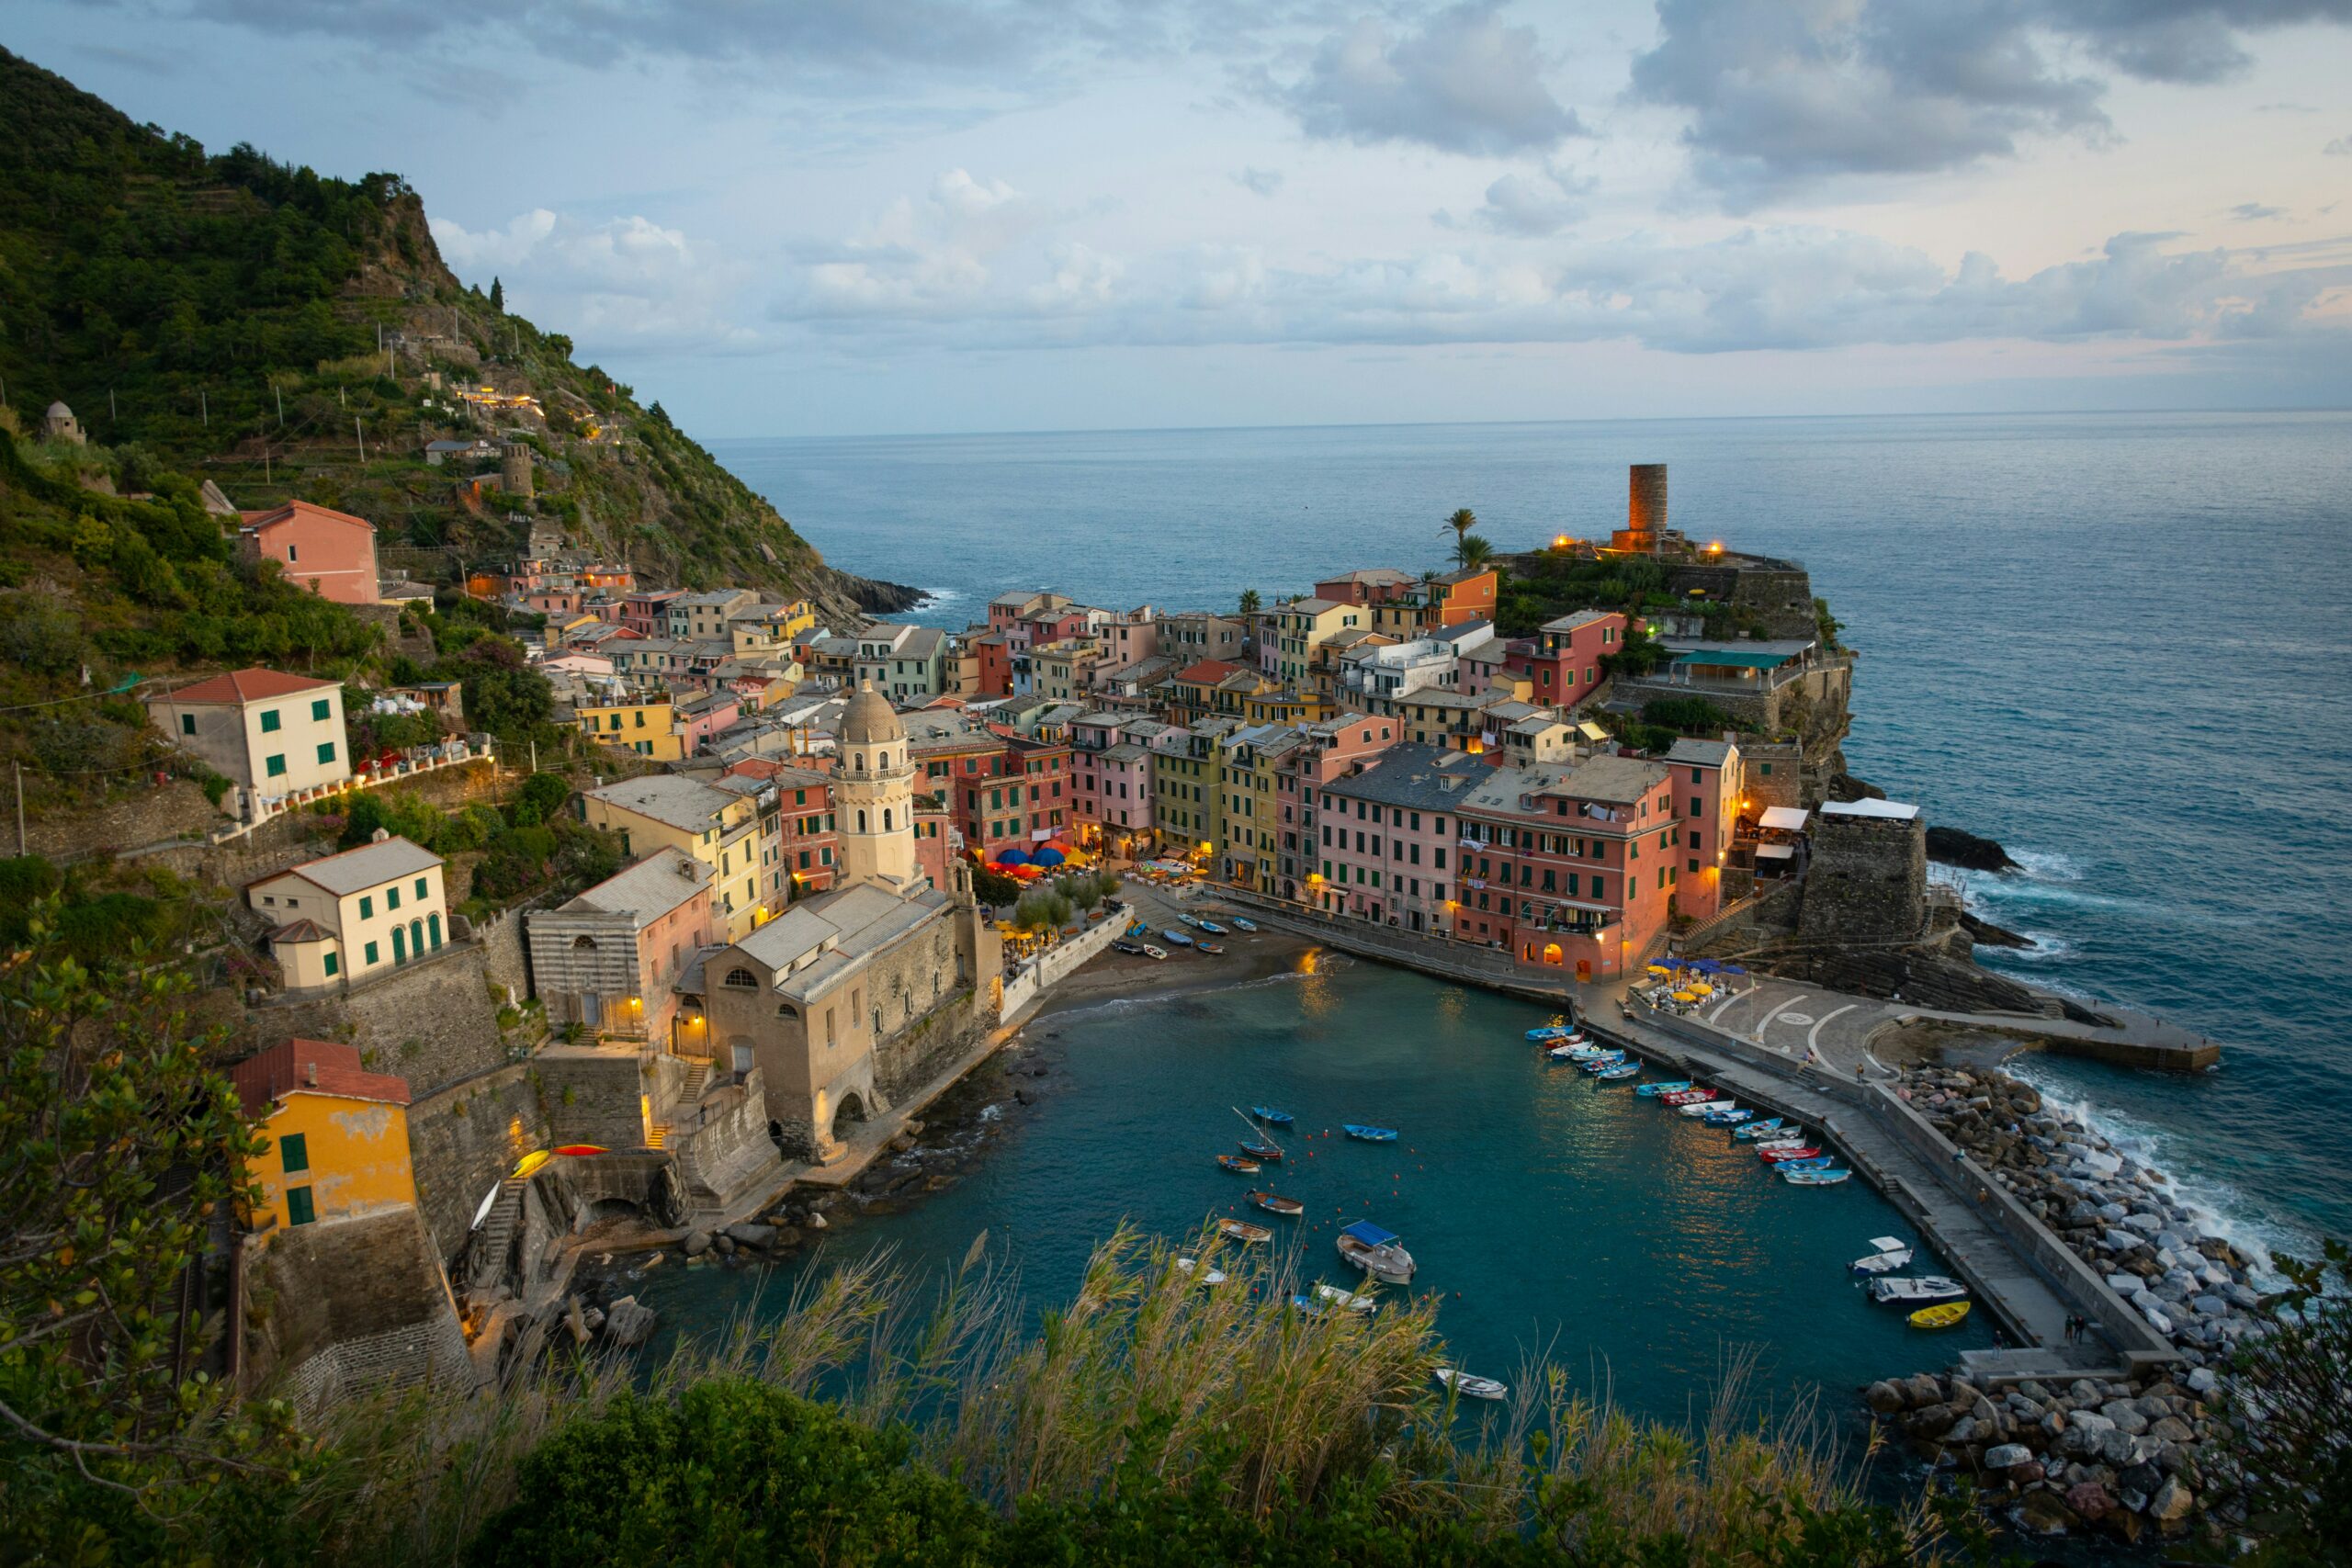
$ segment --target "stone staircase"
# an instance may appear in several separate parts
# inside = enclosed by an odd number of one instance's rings
[[[698,1105],[709,1077],[710,1063],[707,1059],[690,1058],[677,1100],[681,1105],[689,1109]]]
[[[528,1184],[526,1179],[512,1177],[504,1179],[479,1235],[475,1237],[470,1265],[470,1281],[475,1288],[487,1288],[497,1284],[506,1272],[516,1234],[522,1224],[524,1196]]]

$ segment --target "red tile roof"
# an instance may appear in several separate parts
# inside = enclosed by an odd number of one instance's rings
[[[277,508],[241,513],[243,530],[249,532],[295,520],[314,521],[348,525],[374,531],[375,525],[366,519],[297,499]]]
[[[182,703],[237,705],[287,696],[340,685],[337,682],[294,675],[254,666],[206,680],[166,694],[169,701]]]
[[[1180,682],[1213,685],[1239,671],[1241,667],[1228,662],[1211,659],[1204,660],[1179,672],[1175,679]]]
[[[349,1044],[299,1038],[286,1041],[232,1066],[230,1073],[248,1118],[262,1119],[277,1100],[293,1092],[309,1092],[406,1106],[411,1100],[410,1088],[403,1077],[367,1071],[361,1065],[360,1052]]]

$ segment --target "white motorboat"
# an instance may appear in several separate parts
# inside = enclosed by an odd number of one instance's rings
[[[1369,1314],[1378,1311],[1378,1302],[1370,1295],[1356,1294],[1328,1283],[1317,1283],[1314,1288],[1315,1295],[1326,1302],[1339,1305],[1351,1312]]]
[[[1358,1222],[1346,1226],[1334,1240],[1337,1248],[1347,1261],[1382,1282],[1399,1285],[1410,1283],[1418,1265],[1395,1235],[1369,1222]]]
[[[1914,1249],[1896,1237],[1883,1236],[1871,1239],[1869,1244],[1873,1249],[1871,1253],[1856,1260],[1850,1267],[1854,1272],[1868,1275],[1886,1274],[1908,1265],[1913,1258]]]
[[[1199,1282],[1204,1285],[1213,1286],[1226,1282],[1227,1277],[1222,1270],[1211,1268],[1202,1276]],[[1194,1273],[1199,1267],[1195,1259],[1188,1257],[1179,1257],[1175,1261],[1175,1267],[1179,1271],[1188,1274]]]
[[[1434,1376],[1439,1382],[1465,1397],[1494,1401],[1504,1399],[1510,1391],[1501,1382],[1441,1367],[1434,1370]]]
[[[1736,1102],[1726,1100],[1690,1102],[1675,1108],[1681,1115],[1694,1119],[1719,1114],[1736,1109]]]
[[[1961,1300],[1968,1295],[1967,1288],[1953,1279],[1935,1276],[1908,1277],[1881,1276],[1870,1280],[1870,1293],[1874,1302],[1908,1307],[1917,1307]]]

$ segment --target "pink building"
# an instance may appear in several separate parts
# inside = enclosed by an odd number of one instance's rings
[[[1582,980],[1612,977],[1638,969],[1667,928],[1680,870],[1680,836],[1666,764],[1612,754],[1575,762],[1498,767],[1471,795],[1461,816],[1454,931],[1456,938],[1506,948],[1524,965]]]
[[[711,737],[732,727],[741,716],[741,698],[732,690],[724,687],[674,707],[673,725],[682,745],[682,754],[689,759],[699,754]]]
[[[1534,639],[1512,642],[1504,664],[1507,670],[1532,682],[1530,700],[1543,705],[1574,709],[1597,694],[1602,671],[1601,659],[1623,649],[1628,626],[1624,615],[1612,612],[1586,610],[1544,624]]]
[[[1314,597],[1340,604],[1365,606],[1390,602],[1419,588],[1419,580],[1411,574],[1396,569],[1373,569],[1351,570],[1315,584]]]
[[[628,592],[622,600],[621,624],[639,637],[649,638],[669,638],[669,604],[681,595],[678,590],[647,590]]]
[[[1669,788],[1681,829],[1682,874],[1674,897],[1675,913],[1696,919],[1709,919],[1723,907],[1722,874],[1742,805],[1745,785],[1743,758],[1735,741],[1683,739],[1677,741],[1662,761],[1669,773]]]
[[[525,925],[535,989],[554,1023],[578,1023],[598,1035],[667,1043],[677,1002],[675,984],[697,951],[719,934],[710,895],[711,869],[678,849],[664,847],[558,908],[527,915]]]
[[[1328,913],[1435,935],[1453,933],[1458,886],[1462,809],[1493,771],[1482,760],[1461,751],[1418,743],[1394,743],[1363,768],[1316,786],[1315,868],[1304,891],[1309,904]]]
[[[374,525],[361,518],[297,500],[273,510],[243,513],[238,545],[247,559],[278,561],[286,580],[330,601],[351,604],[374,604],[380,601]]]
[[[1275,778],[1278,843],[1275,892],[1285,898],[1304,898],[1308,878],[1316,874],[1319,857],[1318,829],[1320,787],[1364,764],[1396,742],[1396,728],[1393,719],[1351,713],[1294,727],[1302,742],[1281,758]]]
[[[1070,722],[1073,817],[1084,844],[1127,855],[1148,842],[1154,827],[1151,756],[1147,747],[1126,730],[1133,724],[1156,731],[1163,728],[1154,721],[1136,719],[1133,716],[1094,713]]]

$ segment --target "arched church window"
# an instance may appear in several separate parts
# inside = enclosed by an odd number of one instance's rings
[[[893,813],[892,808],[885,807],[882,814],[883,825],[883,829],[886,833],[893,830]]]
[[[730,988],[758,989],[759,982],[753,973],[745,968],[738,967],[729,971],[722,983]]]
[[[862,807],[856,814],[857,832],[864,835],[867,830],[867,814]]]

